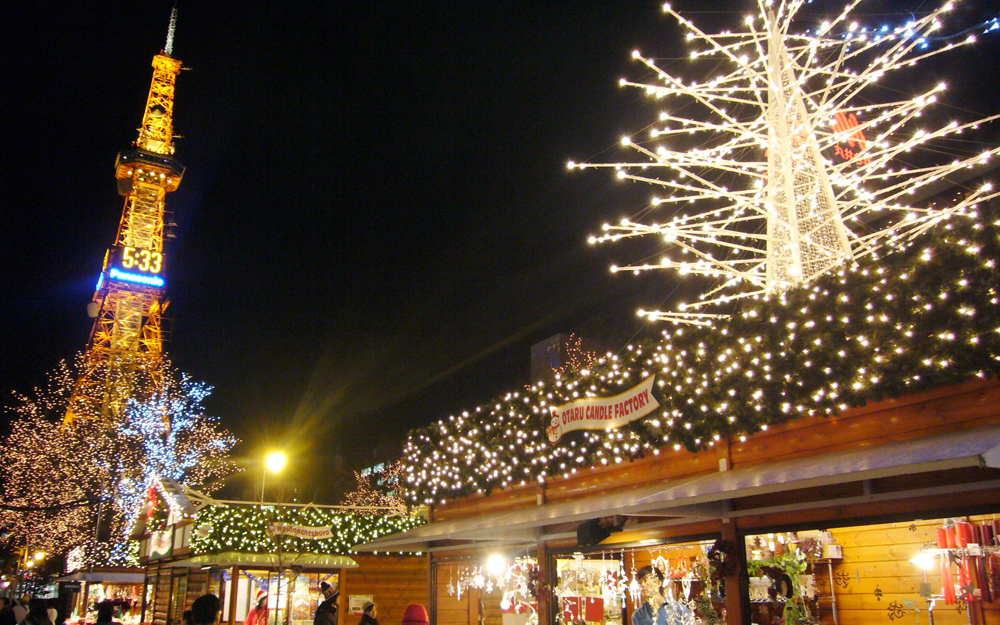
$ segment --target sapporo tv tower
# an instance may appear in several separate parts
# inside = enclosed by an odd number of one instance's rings
[[[84,368],[75,385],[63,425],[71,425],[76,419],[98,419],[113,423],[120,418],[129,398],[157,389],[163,346],[162,316],[169,303],[165,296],[167,258],[164,251],[166,194],[178,189],[185,169],[174,157],[173,114],[175,83],[183,63],[172,57],[173,39],[176,21],[176,8],[172,11],[165,48],[152,59],[153,75],[139,134],[133,148],[119,154],[115,166],[118,192],[126,198],[114,245],[106,253],[101,274],[88,312],[95,320],[84,358]]]

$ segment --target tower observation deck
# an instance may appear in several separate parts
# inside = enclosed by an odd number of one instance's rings
[[[176,79],[182,68],[182,62],[172,57],[173,38],[176,16],[175,8],[172,12],[166,47],[152,59],[153,75],[138,137],[132,148],[119,154],[114,167],[118,190],[125,199],[121,218],[113,245],[107,251],[92,301],[87,310],[95,320],[84,357],[84,369],[77,380],[63,424],[70,425],[77,419],[96,419],[113,422],[119,419],[130,398],[153,392],[159,386],[164,334],[162,319],[169,302],[166,297],[165,196],[179,187],[185,167],[174,158],[173,110]]]

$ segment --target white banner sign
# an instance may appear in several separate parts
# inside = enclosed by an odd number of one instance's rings
[[[611,397],[580,399],[555,408],[549,426],[546,431],[549,440],[555,444],[565,433],[583,429],[614,429],[647,415],[660,406],[651,392],[655,376],[650,376],[640,384],[625,392]]]
[[[285,535],[308,540],[319,540],[333,538],[332,526],[306,526],[283,522],[276,522],[269,525],[267,531],[269,536]]]

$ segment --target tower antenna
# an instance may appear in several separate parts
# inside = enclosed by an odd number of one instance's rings
[[[164,52],[166,56],[172,56],[174,35],[176,26],[177,9],[176,2],[172,9],[169,23],[168,30]]]

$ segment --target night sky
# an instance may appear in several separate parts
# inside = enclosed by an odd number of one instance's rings
[[[655,57],[681,56],[678,32],[653,1],[572,2],[181,2],[173,55],[192,69],[178,78],[175,115],[177,158],[189,168],[180,189],[167,198],[178,228],[168,251],[169,354],[177,368],[215,387],[208,408],[245,441],[236,452],[249,461],[270,445],[294,449],[298,478],[310,488],[327,480],[336,453],[364,467],[368,450],[384,441],[400,440],[408,429],[484,403],[529,381],[530,346],[560,331],[598,338],[615,350],[644,329],[634,310],[658,307],[679,288],[669,276],[611,276],[607,267],[625,253],[620,247],[588,247],[585,239],[605,222],[642,207],[651,189],[617,184],[607,172],[567,172],[566,160],[611,160],[619,153],[618,138],[651,122],[654,110],[638,93],[619,89],[618,78],[642,76],[628,56],[635,46]],[[135,139],[151,77],[150,59],[164,46],[171,1],[44,3],[17,0],[0,5],[0,102],[2,275],[0,392],[27,391],[60,361],[84,348],[92,324],[85,310],[123,209],[113,176],[114,157]],[[982,96],[962,103],[981,114],[996,110],[996,71],[999,34],[958,58],[932,65],[922,79],[971,71],[958,92]],[[702,11],[688,15],[711,31],[737,13]],[[956,18],[968,26],[981,19],[989,0],[978,0]],[[907,15],[878,1],[865,5],[897,23]],[[699,9],[698,1],[675,3],[675,7]]]

